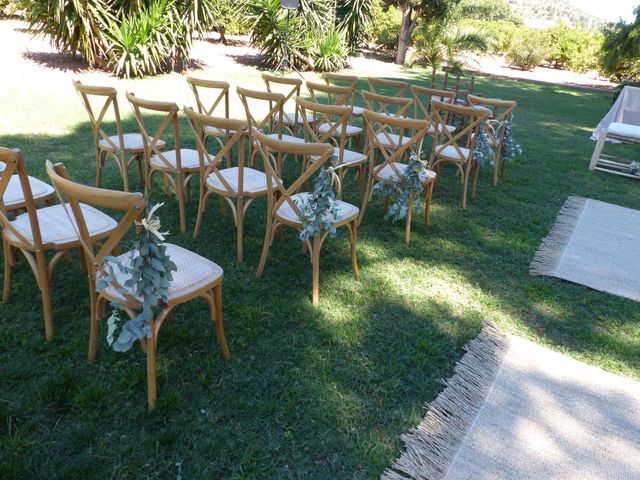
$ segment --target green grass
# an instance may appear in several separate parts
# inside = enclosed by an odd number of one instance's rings
[[[510,166],[507,178],[494,189],[488,168],[481,173],[477,197],[466,211],[459,208],[460,186],[452,170],[446,170],[435,191],[431,227],[414,220],[412,244],[404,245],[402,225],[385,222],[379,199],[370,206],[359,233],[358,254],[361,276],[354,280],[350,267],[346,232],[325,242],[321,259],[320,305],[311,306],[311,268],[293,231],[286,232],[284,243],[274,242],[263,278],[254,278],[264,234],[264,201],[251,205],[246,222],[245,263],[235,262],[235,231],[230,216],[222,217],[216,201],[210,203],[199,239],[179,233],[176,202],[157,191],[153,200],[167,200],[161,212],[164,227],[171,229],[170,239],[218,262],[225,270],[223,305],[231,361],[222,361],[204,302],[195,301],[179,308],[160,333],[158,361],[159,407],[153,414],[146,411],[144,356],[137,347],[124,355],[110,351],[102,334],[98,359],[93,367],[86,364],[89,307],[85,281],[76,264],[61,262],[53,276],[55,340],[45,343],[38,290],[24,259],[16,266],[12,301],[0,309],[0,478],[130,478],[175,479],[181,461],[183,479],[376,478],[397,457],[400,435],[420,421],[424,402],[433,399],[463,353],[463,345],[478,333],[483,320],[608,370],[640,379],[640,315],[637,303],[551,278],[530,277],[527,268],[540,241],[548,232],[565,198],[575,194],[640,209],[637,182],[587,170],[594,143],[587,137],[609,106],[609,94],[482,78],[476,88],[485,95],[518,100],[515,133],[525,152],[522,163]],[[0,145],[22,148],[31,174],[43,178],[45,158],[64,162],[74,179],[91,184],[95,174],[90,129],[79,101],[71,91],[24,91],[18,85],[4,89],[0,104]],[[183,82],[176,75],[133,83],[135,91],[152,94],[164,82]],[[248,68],[232,80],[258,86],[258,72]],[[121,181],[113,164],[106,172],[106,185],[118,189]],[[188,226],[194,228],[196,203],[189,205]],[[406,77],[419,82],[425,72],[408,71]],[[184,122],[184,146],[195,145]],[[355,182],[349,182],[348,198],[355,199]],[[130,115],[125,125],[136,127]]]

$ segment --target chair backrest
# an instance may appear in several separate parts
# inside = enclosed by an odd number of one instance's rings
[[[242,197],[243,191],[245,148],[243,138],[247,128],[247,121],[213,117],[196,112],[189,107],[185,107],[184,112],[194,133],[200,161],[200,180],[203,184],[211,174],[215,175],[224,187],[229,195],[233,195],[235,191],[219,171],[222,166],[222,161],[225,157],[230,160],[232,154],[232,150],[237,144],[238,148],[237,164],[238,170],[238,195]],[[210,154],[205,147],[203,131],[207,127],[228,132],[220,150],[214,155]]]
[[[389,96],[378,94],[373,92],[363,91],[362,94],[363,101],[366,109],[374,112],[392,116],[402,117],[406,117],[413,102],[413,100],[402,97]]]
[[[467,101],[471,107],[482,107],[486,108],[491,112],[489,118],[488,123],[490,128],[486,128],[486,133],[500,150],[506,131],[506,126],[510,123],[513,112],[517,105],[516,101],[486,98],[474,95],[467,95]]]
[[[294,194],[299,192],[300,188],[307,183],[310,179],[330,158],[334,150],[333,146],[325,143],[313,143],[289,142],[268,137],[259,131],[255,130],[253,136],[256,148],[262,156],[265,167],[265,172],[267,177],[268,199],[268,214],[271,219],[285,201],[299,217],[300,210],[292,198]],[[287,188],[277,174],[277,158],[287,155],[301,156],[304,158],[315,157],[314,161],[309,163],[306,169]]]
[[[309,91],[311,100],[316,103],[323,103],[338,106],[352,105],[355,93],[355,87],[347,86],[342,86],[325,84],[308,81],[307,80],[306,85]],[[320,100],[324,97],[324,101]]]
[[[173,130],[173,135],[175,155],[175,170],[180,171],[182,167],[181,162],[180,136],[178,118],[179,107],[175,103],[159,101],[147,100],[136,97],[133,93],[127,93],[126,96],[133,109],[134,115],[137,121],[143,138],[145,153],[147,160],[152,156],[158,157],[168,169],[174,170],[174,168],[167,158],[162,139],[163,134],[171,125]],[[164,114],[162,121],[152,136],[147,128],[144,112],[151,113],[149,112]]]
[[[409,85],[407,82],[374,77],[368,77],[367,81],[371,92],[377,93],[382,95],[402,97]]]
[[[303,82],[300,78],[287,78],[263,73],[262,78],[265,83],[268,92],[276,93],[280,93],[284,95],[285,99],[283,104],[283,108],[287,108],[287,104],[295,104],[295,99],[301,95],[301,89]],[[295,124],[298,125],[297,111],[295,105],[291,105],[292,111],[295,110]]]
[[[466,103],[466,96],[469,94],[473,94],[475,86],[475,76],[471,75],[467,75],[459,71],[451,72],[446,70],[444,80],[443,89],[453,91],[457,94],[459,99],[464,99],[464,103]]]
[[[331,86],[342,86],[352,88],[353,92],[350,104],[355,106],[355,101],[357,86],[359,81],[359,77],[352,75],[343,74],[331,72],[323,72],[322,76],[326,84]]]
[[[87,262],[91,291],[95,291],[94,285],[97,271],[104,275],[108,273],[104,267],[105,257],[110,255],[119,246],[122,239],[134,222],[141,219],[145,213],[145,199],[141,193],[124,192],[104,189],[83,185],[70,180],[64,167],[61,163],[53,164],[47,159],[46,164],[46,171],[54,187],[58,193],[68,214],[74,218],[76,227]],[[125,212],[116,227],[100,245],[93,245],[80,204],[81,202],[94,206],[118,210]],[[125,306],[136,309],[140,303],[132,294],[124,294]],[[114,278],[109,284],[118,289],[122,287]]]
[[[452,91],[423,87],[416,85],[411,85],[410,89],[412,93],[414,101],[414,111],[413,118],[419,119],[417,118],[432,120],[432,110],[431,101],[434,100],[451,104],[455,103],[456,93]]]
[[[489,116],[489,111],[484,108],[477,108],[454,105],[436,101],[432,101],[434,120],[434,140],[432,149],[431,162],[448,147],[452,147],[464,163],[471,159],[480,128],[482,124]],[[447,119],[451,114],[462,119],[462,127],[454,132],[450,131],[447,127]],[[467,155],[461,150],[461,146],[469,150]]]
[[[11,149],[0,147],[0,184],[0,225],[9,232],[19,241],[20,247],[29,250],[43,250],[42,238],[36,211],[36,208],[24,162],[20,149]],[[19,180],[25,200],[25,206],[27,213],[32,234],[32,240],[26,238],[16,229],[12,225],[8,217],[3,200],[6,191],[13,175],[18,175]],[[10,260],[5,258],[5,262]]]
[[[241,87],[237,87],[237,91],[245,110],[247,122],[250,128],[250,135],[254,128],[269,133],[277,132],[281,139],[284,110],[285,96],[281,93],[250,90]]]
[[[297,98],[296,101],[303,123],[304,142],[315,143],[336,143],[339,150],[337,164],[342,164],[347,142],[347,126],[352,113],[352,106],[344,106],[328,105]],[[318,127],[321,125],[326,125],[329,127],[320,131]]]
[[[187,81],[195,97],[198,112],[207,115],[220,117],[219,110],[223,110],[223,114],[224,118],[229,118],[229,111],[230,107],[229,100],[229,90],[230,86],[228,82],[214,80],[204,79],[188,76]]]
[[[370,143],[369,153],[370,159],[370,175],[375,175],[388,165],[400,179],[401,173],[394,163],[399,163],[403,156],[408,153],[420,154],[422,142],[429,129],[429,123],[422,120],[407,118],[393,117],[368,110],[364,110],[363,114],[367,131],[367,138]],[[382,163],[375,165],[375,156],[376,150],[380,151],[382,158]],[[397,134],[397,138],[391,135]]]
[[[83,85],[79,80],[74,80],[73,85],[81,100],[88,114],[90,123],[92,128],[92,132],[96,146],[101,139],[112,148],[119,150],[124,150],[124,144],[123,133],[117,97],[117,90],[111,87]],[[115,118],[116,135],[118,144],[116,144],[104,130],[103,127],[105,116],[112,107]]]

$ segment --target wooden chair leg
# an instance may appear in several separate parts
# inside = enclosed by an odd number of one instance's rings
[[[357,236],[357,219],[353,221],[353,222],[350,228],[351,252],[351,256],[352,268],[356,277],[360,276],[359,275],[359,270],[357,262],[356,250]]]
[[[507,168],[507,162],[503,160],[501,160],[501,177],[503,180],[506,176]]]
[[[128,165],[127,161],[126,156],[123,152],[122,154],[118,156],[118,160],[120,164],[120,167],[123,180],[123,187],[125,192],[129,191],[128,169]]]
[[[466,210],[467,202],[468,179],[470,172],[471,171],[467,168],[466,167],[464,171],[461,175],[463,192],[462,190],[462,208]]]
[[[183,181],[182,174],[178,173],[175,180],[176,184],[176,194],[178,202],[180,222],[180,229],[183,234],[186,230],[186,222],[185,213],[184,200]],[[162,177],[165,178],[165,176]]]
[[[493,176],[493,186],[497,186],[498,182],[498,175],[500,170],[501,164],[499,157],[496,152],[494,169]]]
[[[12,247],[9,244],[3,237],[3,245],[4,267],[3,303],[8,303],[10,299],[11,292],[13,265],[14,264]]]
[[[319,297],[319,281],[320,259],[320,250],[322,242],[321,234],[317,234],[313,239],[312,258],[312,304],[317,305]]]
[[[148,411],[154,410],[156,406],[157,396],[156,371],[156,351],[154,338],[150,339],[146,339],[141,340],[146,344],[147,378]]]
[[[52,314],[52,310],[50,290],[50,281],[46,258],[44,252],[39,252],[36,254],[37,272],[37,282],[41,292],[46,340],[48,341],[52,340],[54,333],[54,326]]]
[[[243,251],[244,223],[244,206],[243,197],[239,196],[237,200],[236,214],[237,240],[237,261],[242,263],[243,259]]]
[[[261,257],[258,268],[256,272],[256,276],[259,277],[262,275],[266,262],[270,246],[273,240],[275,226],[268,219],[265,235]]]
[[[431,180],[426,186],[425,191],[425,224],[430,226],[430,214],[431,202],[435,180]]]
[[[98,153],[97,151],[96,162],[96,187],[100,187],[101,177],[101,173],[103,162],[104,156],[104,152],[100,151]]]
[[[97,352],[97,348],[99,332],[99,326],[101,305],[100,304],[102,300],[94,291],[94,286],[91,281],[89,286],[90,292],[90,305],[91,309],[90,328],[90,334],[87,360],[90,365],[94,362]]]
[[[473,168],[474,178],[473,176],[472,191],[472,198],[475,199],[476,197],[477,186],[477,182],[479,174],[480,166],[477,162],[474,162]]]
[[[197,216],[193,234],[194,239],[199,235],[201,227],[203,217],[206,206],[206,204],[208,197],[206,194],[201,194],[200,197]]]
[[[230,352],[226,340],[224,332],[224,327],[222,311],[222,284],[220,283],[212,290],[215,298],[215,308],[214,317],[217,341],[221,349],[222,355],[225,360],[230,359]]]
[[[137,155],[134,157],[137,164],[137,169],[139,177],[141,183],[144,183],[144,177],[142,165],[143,160],[143,156]]]
[[[607,131],[603,130],[600,134],[591,159],[589,167],[589,170],[594,170],[596,167],[599,160],[606,141]]]
[[[360,165],[359,170],[358,168],[359,183],[360,191],[359,189],[360,197],[360,205],[362,206],[364,202],[365,190],[365,170],[364,165]]]
[[[413,199],[409,198],[406,216],[405,229],[405,243],[408,244],[410,243],[411,225],[411,221],[413,205]]]

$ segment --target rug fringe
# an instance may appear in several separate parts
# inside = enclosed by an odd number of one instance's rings
[[[501,365],[510,343],[509,337],[503,333],[493,324],[485,322],[478,337],[465,346],[466,353],[455,367],[453,376],[446,383],[446,387],[437,398],[425,406],[427,411],[420,425],[401,437],[405,445],[405,450],[391,468],[387,469],[381,476],[382,480],[434,480],[443,478],[487,396]]]
[[[550,232],[542,241],[532,260],[529,271],[531,275],[553,275],[558,267],[563,254],[576,227],[588,199],[577,196],[570,196],[563,205]]]

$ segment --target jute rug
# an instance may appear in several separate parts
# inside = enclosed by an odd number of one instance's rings
[[[640,211],[580,197],[572,196],[565,202],[549,235],[544,239],[535,255],[530,268],[530,274],[554,276],[598,290],[640,301]]]
[[[492,325],[485,324],[480,336],[466,346],[467,352],[457,366],[444,391],[427,406],[426,416],[419,426],[402,437],[405,449],[395,464],[382,475],[383,480],[429,479],[468,480],[522,479],[541,480],[555,479],[572,480],[640,479],[640,383],[602,371],[520,338],[505,335]]]

